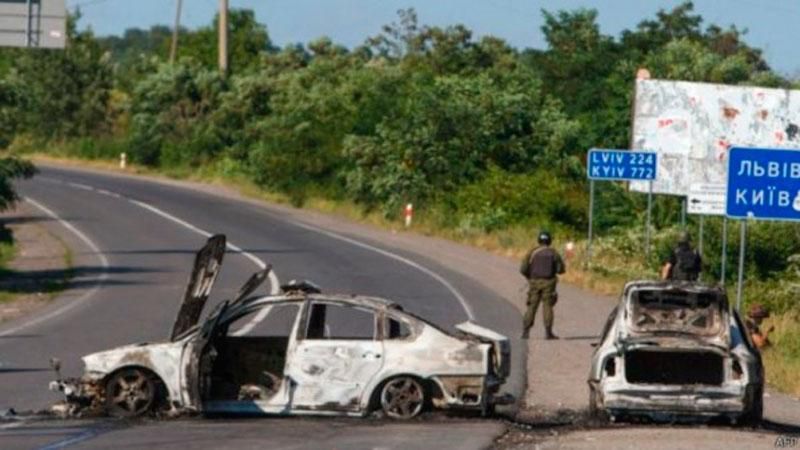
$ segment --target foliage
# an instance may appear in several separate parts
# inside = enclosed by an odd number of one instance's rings
[[[30,162],[12,157],[0,158],[0,211],[10,209],[19,198],[12,182],[16,179],[30,178],[36,173],[36,169]]]
[[[221,150],[214,129],[209,128],[206,120],[216,108],[219,97],[225,88],[225,82],[217,71],[204,69],[190,61],[183,61],[175,65],[161,64],[156,72],[139,81],[133,94],[131,137],[131,160],[150,165],[163,164],[168,166],[181,165],[195,165],[213,158]]]
[[[233,71],[243,72],[258,66],[262,57],[265,52],[274,50],[265,26],[256,21],[254,11],[234,8],[229,10],[228,21],[229,30],[228,45],[229,68]],[[218,60],[217,45],[219,13],[217,14],[211,24],[192,31],[182,30],[179,36],[178,54],[182,57],[185,55],[194,59],[207,69],[213,69],[217,67]]]
[[[378,125],[374,136],[350,137],[345,144],[345,154],[355,166],[348,174],[347,183],[349,191],[359,200],[368,204],[381,204],[392,212],[405,202],[424,202],[434,200],[481,176],[491,164],[510,171],[529,170],[545,163],[564,161],[564,144],[576,134],[577,125],[564,116],[558,103],[541,94],[537,86],[538,80],[531,76],[524,84],[511,77],[504,79],[483,74],[476,76],[419,76],[414,79],[396,114]]]
[[[10,100],[10,104],[3,104],[3,109],[10,108],[15,118],[17,132],[32,132],[47,138],[57,138],[94,135],[105,130],[107,123],[106,109],[112,81],[108,56],[102,50],[90,31],[77,32],[75,17],[68,20],[67,33],[71,44],[64,50],[40,50],[20,52],[4,82],[7,93],[4,100]]]
[[[782,87],[792,84],[770,70],[760,51],[744,42],[744,30],[705,23],[688,0],[614,36],[602,32],[596,10],[543,11],[546,48],[517,50],[494,36],[475,37],[465,25],[431,26],[421,24],[414,9],[398,11],[398,19],[352,50],[324,38],[276,49],[251,10],[231,10],[230,71],[225,76],[217,71],[216,21],[195,30],[180,30],[179,58],[175,64],[167,64],[170,28],[131,29],[118,37],[95,38],[90,31],[76,31],[77,16],[70,19],[67,51],[0,50],[0,146],[22,147],[57,141],[64,152],[86,158],[113,158],[126,151],[134,162],[160,167],[219,171],[288,195],[298,205],[311,195],[354,202],[393,217],[410,201],[437,225],[459,233],[501,235],[543,225],[574,236],[585,232],[588,189],[584,174],[586,149],[593,147],[627,148],[630,137],[630,108],[636,71],[644,66],[657,78]],[[670,250],[680,218],[680,199],[657,195],[652,208],[653,250],[650,261],[642,260],[646,196],[628,191],[622,183],[597,183],[594,228],[599,237],[596,256],[607,273],[629,276],[655,272]],[[800,233],[795,225],[754,223],[749,230],[748,277],[758,281],[752,290],[772,289],[775,307],[784,310],[793,305],[796,259],[800,252]],[[721,221],[711,218],[705,223],[706,275],[711,281],[720,275]],[[727,261],[735,261],[735,245],[729,245]],[[737,230],[730,226],[727,241],[735,242]],[[697,220],[689,218],[690,229],[697,235]],[[736,265],[728,264],[726,276],[731,279]]]

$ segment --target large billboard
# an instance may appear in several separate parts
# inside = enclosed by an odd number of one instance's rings
[[[800,91],[677,81],[651,80],[637,80],[636,86],[631,149],[658,152],[658,177],[653,183],[653,192],[657,193],[684,196],[688,195],[693,184],[724,184],[727,179],[727,154],[732,146],[800,149]],[[634,181],[629,184],[633,191],[648,192],[648,182]]]
[[[66,9],[65,0],[0,0],[0,47],[50,48],[63,49],[66,44]]]

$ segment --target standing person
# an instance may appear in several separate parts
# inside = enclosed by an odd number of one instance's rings
[[[554,316],[553,308],[557,300],[556,288],[558,280],[557,275],[564,273],[565,269],[562,258],[555,250],[550,247],[552,240],[550,233],[546,231],[541,231],[538,236],[538,245],[530,250],[522,262],[520,269],[521,274],[528,280],[529,286],[527,301],[527,310],[524,316],[522,339],[528,339],[530,330],[533,326],[539,304],[543,302],[543,312],[546,334],[546,339],[559,339],[552,331]]]
[[[661,275],[662,279],[668,280],[687,281],[697,281],[702,267],[702,260],[699,254],[691,245],[691,237],[688,232],[682,232],[679,237],[678,242],[671,253],[669,258],[662,267]]]

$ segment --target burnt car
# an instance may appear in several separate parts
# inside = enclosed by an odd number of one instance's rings
[[[132,344],[84,356],[85,372],[81,378],[52,381],[51,389],[63,392],[67,400],[58,404],[59,412],[75,416],[92,412],[122,417],[134,417],[157,411],[172,413],[197,412],[208,414],[309,414],[362,416],[377,410],[391,418],[404,419],[415,417],[427,408],[464,408],[490,412],[495,404],[512,400],[498,391],[509,374],[510,348],[507,338],[468,321],[456,326],[457,334],[451,334],[426,321],[407,312],[389,300],[368,296],[323,294],[312,282],[289,283],[277,295],[250,296],[267,276],[270,267],[252,276],[233,299],[220,302],[204,321],[199,320],[220,269],[226,246],[224,236],[216,235],[199,251],[169,342]]]
[[[602,337],[593,354],[589,378],[589,411],[595,416],[615,418],[644,415],[657,420],[724,417],[738,423],[755,423],[761,420],[763,407],[764,372],[760,354],[752,343],[739,314],[730,309],[725,291],[720,288],[694,282],[639,281],[628,283],[624,288],[620,302],[610,315],[602,332]]]

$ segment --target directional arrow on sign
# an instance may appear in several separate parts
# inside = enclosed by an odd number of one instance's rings
[[[695,183],[690,186],[690,191],[688,197],[687,213],[691,214],[706,215],[725,215],[726,199],[726,184],[699,183]]]

